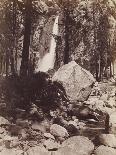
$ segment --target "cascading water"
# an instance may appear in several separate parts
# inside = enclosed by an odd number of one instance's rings
[[[57,15],[54,22],[52,34],[53,34],[51,40],[50,46],[49,53],[45,54],[45,55],[41,61],[40,59],[39,67],[38,65],[37,71],[47,72],[49,69],[53,69],[54,67],[55,60],[56,54],[56,41],[54,37],[54,35],[58,35],[58,23],[59,15]]]

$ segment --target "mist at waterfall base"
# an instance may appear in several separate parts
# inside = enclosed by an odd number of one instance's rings
[[[37,67],[36,72],[40,71],[43,72],[47,72],[49,70],[54,68],[55,59],[56,55],[56,39],[55,41],[54,35],[58,35],[58,22],[59,16],[56,16],[53,27],[52,36],[50,46],[49,53],[45,54],[45,55],[40,61]]]

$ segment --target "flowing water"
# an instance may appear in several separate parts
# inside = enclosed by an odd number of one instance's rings
[[[59,16],[57,15],[54,22],[52,34],[53,34],[51,40],[50,46],[49,53],[45,54],[45,56],[41,59],[37,69],[37,71],[47,72],[49,69],[53,69],[54,67],[55,60],[56,54],[56,41],[54,37],[55,34],[57,37],[58,33],[58,22]]]

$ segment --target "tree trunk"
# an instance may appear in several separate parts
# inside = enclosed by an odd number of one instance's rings
[[[5,68],[6,72],[6,77],[8,77],[9,69],[9,51],[6,51],[6,64]]]
[[[25,77],[26,76],[28,75],[28,68],[29,54],[30,39],[31,31],[31,16],[32,4],[32,0],[26,0],[26,4],[25,4],[26,6],[25,11],[26,9],[25,20],[25,27],[24,38],[23,45],[22,58],[20,70],[20,75]]]

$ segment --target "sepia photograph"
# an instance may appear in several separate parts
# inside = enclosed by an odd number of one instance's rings
[[[116,0],[0,0],[0,155],[116,155]]]

